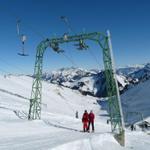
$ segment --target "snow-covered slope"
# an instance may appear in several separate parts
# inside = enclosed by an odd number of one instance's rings
[[[131,123],[136,122],[141,120],[141,115],[142,115],[144,119],[150,117],[150,80],[148,80],[144,82],[139,84],[133,88],[130,89],[123,94],[122,93],[121,99],[122,97],[123,111],[124,109],[125,120]],[[149,119],[150,121],[150,118]]]
[[[70,89],[56,85],[47,83],[48,82],[43,82],[43,92],[42,97],[43,101],[42,102],[43,111],[47,111],[56,113],[61,114],[61,113],[65,114],[69,114],[73,116],[76,110],[78,110],[82,112],[86,109],[92,109],[97,105],[95,105],[96,101],[96,98],[90,97],[81,96],[80,92],[76,91],[73,91]],[[8,76],[5,78],[4,76],[0,76],[0,92],[2,96],[0,98],[2,99],[1,103],[1,107],[3,105],[4,107],[5,103],[9,104],[11,103],[14,107],[14,109],[17,102],[19,103],[23,102],[21,107],[19,109],[24,108],[22,109],[27,111],[29,110],[25,108],[29,106],[29,100],[31,93],[32,82],[32,78],[25,76]],[[2,98],[6,95],[8,95],[12,97],[13,98],[6,99],[8,98]],[[19,95],[20,96],[24,97],[20,99]],[[93,104],[92,106],[91,108],[91,104]],[[85,107],[87,104],[86,108]]]
[[[42,108],[42,120],[32,121],[22,120],[19,118],[25,118],[28,112],[29,106],[29,100],[31,92],[32,82],[32,78],[24,76],[14,76],[0,76],[0,131],[1,135],[0,140],[0,150],[27,150],[40,149],[47,150],[65,143],[84,139],[91,138],[92,135],[84,134],[79,130],[82,130],[82,125],[81,118],[84,111],[86,108],[89,112],[92,108],[97,115],[100,113],[99,105],[97,103],[97,99],[89,96],[84,96],[80,94],[80,92],[56,85],[50,84],[43,81]],[[96,128],[101,125],[101,129],[96,131],[101,133],[110,131],[110,128],[104,122],[102,118],[100,122],[96,123]],[[79,115],[79,119],[75,119],[75,112],[78,111]],[[106,110],[102,112],[106,115]],[[16,112],[20,117],[16,116]],[[101,117],[97,118],[98,121]]]
[[[126,147],[122,148],[116,141],[111,133],[110,125],[105,124],[108,117],[106,110],[103,109],[102,106],[98,105],[96,97],[86,96],[81,95],[81,93],[64,87],[47,83],[43,81],[42,114],[42,120],[29,121],[25,119],[28,112],[29,106],[29,100],[31,92],[32,78],[25,76],[14,76],[0,76],[0,135],[0,150],[55,150],[97,150],[101,149],[112,150],[127,150],[131,149],[142,150],[146,150],[150,149],[150,145],[149,136],[141,132],[142,131],[131,133],[130,131],[126,130]],[[84,133],[80,132],[82,129],[82,124],[81,120],[82,114],[85,109],[89,110],[93,109],[96,116],[95,125],[95,133]],[[77,110],[79,113],[79,119],[75,119],[75,113]],[[17,116],[19,114],[20,118]]]

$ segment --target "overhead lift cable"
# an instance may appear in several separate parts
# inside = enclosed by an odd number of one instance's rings
[[[64,22],[68,29],[68,33],[72,33],[70,32],[74,33],[73,29],[67,17],[65,16],[61,16],[60,19]]]
[[[101,66],[99,60],[98,62],[97,58],[91,49],[90,50],[90,47],[88,51],[91,56],[95,62],[98,67],[99,70]]]
[[[71,57],[67,56],[65,53],[61,53],[73,66],[77,67],[77,64],[73,61]]]

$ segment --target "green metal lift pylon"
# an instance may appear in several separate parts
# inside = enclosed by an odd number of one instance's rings
[[[59,53],[60,51],[57,46],[60,44],[72,42],[78,42],[81,40],[90,40],[94,41],[98,44],[99,44],[102,49],[105,72],[106,81],[106,85],[108,96],[109,108],[109,112],[111,124],[112,133],[114,133],[114,136],[121,145],[124,146],[124,140],[125,142],[124,135],[124,128],[122,111],[119,92],[116,77],[115,69],[113,64],[113,60],[111,43],[110,36],[109,32],[107,32],[107,35],[97,32],[92,32],[94,33],[89,33],[70,36],[66,36],[59,38],[55,38],[43,40],[38,46],[37,48],[35,65],[34,72],[34,78],[33,82],[31,95],[29,112],[28,119],[30,120],[41,119],[41,110],[42,90],[42,83],[41,78],[42,76],[43,58],[44,53],[47,47],[50,47],[55,51]]]

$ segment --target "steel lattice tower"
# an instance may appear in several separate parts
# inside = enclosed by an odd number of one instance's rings
[[[41,119],[41,110],[42,90],[42,80],[41,82],[43,63],[43,56],[45,51],[47,47],[50,47],[55,51],[59,53],[59,49],[55,48],[60,44],[72,42],[78,42],[81,40],[90,40],[94,41],[98,44],[99,44],[102,49],[104,65],[106,81],[107,94],[109,99],[109,112],[111,124],[112,134],[113,132],[115,137],[121,145],[124,145],[124,131],[123,118],[121,105],[120,98],[117,81],[116,78],[115,68],[114,68],[112,52],[110,36],[109,31],[107,35],[98,32],[94,32],[92,33],[82,34],[70,36],[65,37],[48,39],[44,40],[39,44],[37,48],[35,65],[34,72],[34,78],[33,82],[31,95],[29,112],[28,119],[31,120],[37,119]]]

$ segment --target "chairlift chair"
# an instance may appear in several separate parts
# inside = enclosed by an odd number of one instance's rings
[[[54,42],[50,44],[50,46],[55,52],[60,53],[64,52],[64,50],[60,49],[59,44],[56,42]]]
[[[20,37],[20,39],[22,43],[22,52],[17,54],[20,56],[28,56],[30,55],[26,54],[25,53],[24,45],[27,38],[23,33]]]
[[[22,44],[22,52],[20,53],[16,53],[20,56],[30,56],[27,54],[25,54],[25,51],[24,46],[25,42],[27,39],[26,35],[22,34],[20,36],[20,22],[22,21],[18,20],[17,21],[17,33],[20,40]]]
[[[22,53],[16,53],[20,56],[30,56],[28,54]]]
[[[85,42],[81,39],[80,38],[79,43],[73,45],[78,47],[76,48],[79,50],[85,50],[83,49],[87,50],[89,47],[89,46],[85,44]]]

